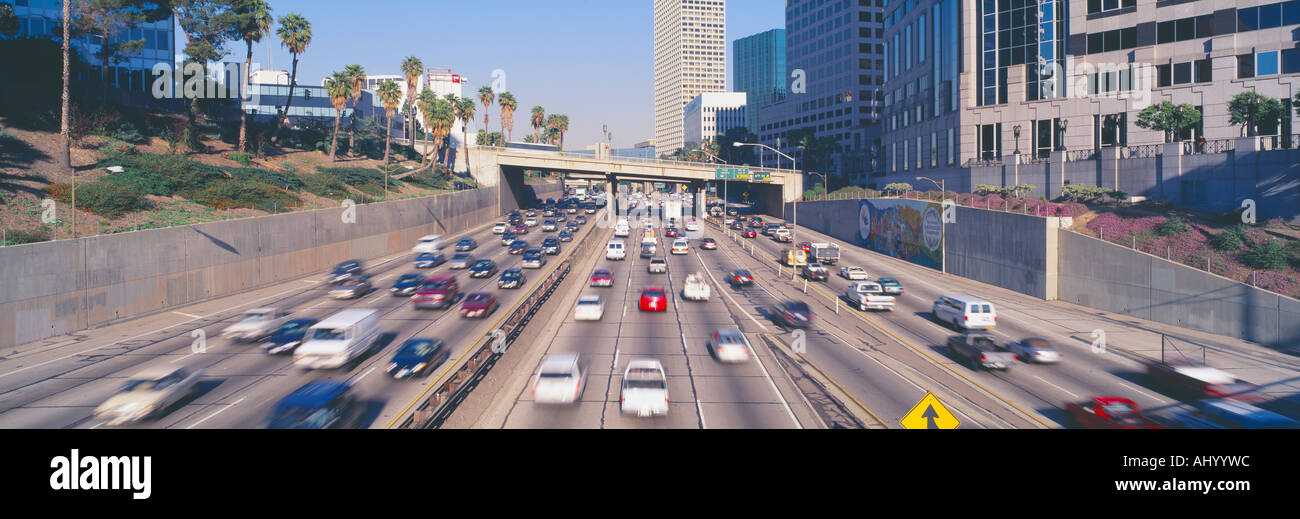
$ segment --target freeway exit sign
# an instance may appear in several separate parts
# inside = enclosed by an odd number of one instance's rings
[[[748,168],[716,168],[716,179],[723,180],[746,180],[750,177]]]

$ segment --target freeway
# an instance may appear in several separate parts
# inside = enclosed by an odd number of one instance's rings
[[[91,417],[94,408],[117,391],[126,379],[146,366],[179,365],[206,370],[196,392],[159,419],[131,427],[172,428],[263,428],[275,403],[296,389],[314,380],[349,380],[363,404],[356,427],[385,427],[423,389],[451,372],[474,341],[485,334],[525,290],[497,290],[495,276],[475,280],[460,272],[461,292],[488,291],[497,295],[502,308],[487,319],[475,320],[460,318],[457,305],[447,310],[415,310],[407,298],[390,296],[388,289],[399,275],[417,271],[427,274],[451,272],[445,264],[433,269],[415,269],[408,251],[363,263],[377,290],[355,300],[334,300],[325,296],[330,287],[318,275],[70,336],[56,338],[52,346],[21,350],[0,359],[0,428],[98,428],[104,423]],[[257,307],[274,307],[291,311],[295,316],[320,319],[347,308],[378,309],[382,316],[380,349],[350,370],[303,371],[292,366],[292,357],[264,355],[257,343],[234,343],[217,337],[222,329],[238,320],[241,311]],[[440,338],[450,347],[451,358],[426,379],[394,380],[383,369],[400,343],[411,337]],[[476,258],[492,258],[501,270],[519,265],[520,257],[509,255],[488,224],[465,234],[446,237],[449,243],[465,235],[477,239]],[[530,285],[556,266],[570,244],[562,243],[562,256],[549,256],[544,269],[524,269]],[[208,340],[205,352],[194,353],[192,330],[202,329]],[[535,229],[522,237],[535,247],[544,236],[555,236]],[[575,237],[575,241],[596,228],[590,222]]]

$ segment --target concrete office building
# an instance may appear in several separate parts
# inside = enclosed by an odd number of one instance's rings
[[[806,169],[802,151],[792,142],[791,131],[809,129],[819,137],[834,139],[836,147],[822,173],[848,175],[853,178],[863,177],[879,155],[880,124],[878,113],[882,99],[884,57],[882,15],[884,0],[789,0],[785,13],[787,94],[784,101],[760,106],[758,117],[759,141],[796,158],[801,169]],[[790,167],[790,161],[760,149],[759,154],[765,167]]]
[[[726,90],[726,0],[654,0],[654,97],[656,149],[658,154],[672,153],[681,148],[685,142],[683,113],[687,105],[698,95],[704,92],[721,92]]]
[[[989,164],[1048,160],[1055,148],[1094,156],[1101,148],[1163,144],[1164,134],[1135,126],[1141,108],[1164,101],[1196,106],[1204,113],[1200,124],[1178,138],[1213,141],[1245,135],[1243,127],[1229,123],[1228,103],[1233,96],[1249,90],[1281,100],[1287,112],[1279,123],[1262,126],[1261,133],[1290,135],[1297,120],[1291,101],[1300,89],[1300,52],[1295,35],[1300,25],[1300,2],[1243,0],[1226,5],[1206,0],[1145,2],[1130,0],[977,0],[910,0],[891,3],[885,20],[889,75],[885,87],[887,181],[904,181],[929,171],[957,173],[961,168]]]
[[[724,92],[718,93],[711,92],[698,95],[684,108],[684,141],[700,144],[707,140],[715,140],[717,135],[722,134],[733,128],[746,126],[747,98],[745,92]]]
[[[786,33],[784,29],[774,29],[738,39],[733,42],[732,63],[732,90],[746,94],[746,127],[750,133],[758,135],[758,115],[760,107],[784,100],[786,96]]]

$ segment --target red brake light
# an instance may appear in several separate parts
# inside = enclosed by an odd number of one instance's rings
[[[964,321],[968,321],[969,320],[969,316],[967,315],[968,316],[964,316]]]
[[[986,361],[987,359],[986,355],[985,354],[981,354],[981,361]]]

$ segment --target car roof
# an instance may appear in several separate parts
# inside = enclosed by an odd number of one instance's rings
[[[163,365],[156,365],[144,368],[137,372],[130,378],[135,379],[159,379],[167,376],[183,366]]]
[[[279,407],[318,407],[324,405],[350,387],[348,383],[335,381],[315,381],[305,385],[284,398],[279,403]]]
[[[329,328],[339,326],[347,326],[355,324],[372,314],[377,314],[377,310],[371,309],[347,309],[328,317],[315,325],[314,328]]]
[[[575,353],[558,353],[547,356],[542,363],[539,371],[544,372],[570,372],[572,368],[579,361],[579,354]]]
[[[593,301],[600,302],[600,297],[596,295],[586,295],[580,297],[579,302],[588,302]]]
[[[637,358],[629,361],[628,365],[624,372],[636,369],[655,369],[663,371],[663,367],[660,361],[655,359],[643,358]]]

